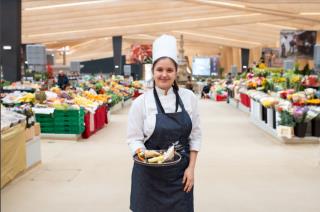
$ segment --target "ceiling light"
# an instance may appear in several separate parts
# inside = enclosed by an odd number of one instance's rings
[[[45,6],[33,7],[23,9],[28,11],[31,10],[40,10],[45,9],[58,8],[65,7],[78,6],[92,4],[101,3],[110,2],[110,0],[97,0],[95,1],[87,1],[71,3],[61,4],[49,5]]]
[[[201,34],[188,32],[180,31],[174,31],[172,32],[179,33],[187,35],[191,35],[200,37],[211,38],[225,40],[236,42],[246,43],[256,45],[262,45],[262,43],[257,42],[247,41],[235,39],[223,37],[210,35]]]
[[[261,23],[257,23],[258,25],[270,27],[281,29],[286,29],[297,30],[297,28],[293,27],[286,26],[282,25],[275,24]]]
[[[259,13],[250,13],[252,14],[233,15],[221,16],[207,17],[203,18],[187,19],[159,22],[151,23],[139,24],[123,26],[105,27],[98,28],[94,28],[79,30],[63,31],[59,32],[45,33],[39,34],[27,35],[26,38],[37,37],[52,35],[56,35],[74,33],[79,33],[83,32],[90,31],[115,30],[125,28],[132,28],[149,26],[153,26],[167,24],[171,24],[184,23],[200,21],[206,21],[223,19],[234,18],[246,17],[257,16],[262,15]]]
[[[302,12],[298,14],[303,15],[307,16],[310,15],[310,16],[315,15],[320,15],[320,12]]]
[[[203,0],[198,0],[198,2],[208,3],[210,4],[219,5],[232,7],[243,8],[247,7],[245,5],[230,3],[221,1],[217,1]]]
[[[12,46],[8,45],[4,45],[3,48],[3,50],[12,50]]]

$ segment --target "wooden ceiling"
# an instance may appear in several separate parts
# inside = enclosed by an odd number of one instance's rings
[[[187,55],[211,55],[219,53],[223,47],[239,47],[243,48],[266,47],[278,47],[280,30],[289,29],[320,30],[320,0],[241,0],[236,1],[184,0],[73,0],[22,0],[22,43],[43,43],[50,49],[59,49],[65,46],[71,47],[67,57],[68,61],[78,60],[82,61],[112,56],[112,36],[123,35],[123,54],[129,54],[131,44],[136,43],[146,44],[150,43],[159,35],[166,33],[175,35],[178,39],[182,33],[185,39],[185,50]],[[60,58],[57,53],[58,62]]]

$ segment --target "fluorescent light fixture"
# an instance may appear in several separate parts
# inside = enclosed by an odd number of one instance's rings
[[[218,36],[208,35],[203,34],[195,33],[180,31],[173,31],[173,32],[182,34],[187,35],[197,36],[199,37],[210,38],[224,40],[230,41],[237,42],[245,43],[255,45],[262,45],[262,43],[249,41],[240,40],[231,38],[222,37]]]
[[[209,4],[218,5],[233,7],[241,8],[245,8],[246,6],[244,5],[232,3],[225,2],[221,1],[217,1],[203,0],[198,0],[198,2],[209,3]]]
[[[282,25],[275,24],[261,23],[257,23],[258,25],[270,27],[281,29],[286,29],[297,30],[297,28],[293,27],[286,26]]]
[[[302,12],[298,14],[303,15],[307,16],[310,15],[311,16],[316,15],[320,15],[320,12]]]
[[[43,6],[27,8],[23,9],[27,11],[36,10],[48,9],[57,8],[66,7],[79,6],[91,4],[103,3],[108,2],[115,1],[113,0],[98,0],[94,1],[89,1],[77,2],[71,3],[59,4]]]
[[[119,68],[119,66],[117,65],[115,65],[115,68]]]
[[[80,33],[90,31],[95,31],[110,30],[115,30],[125,28],[134,28],[139,27],[154,26],[167,24],[171,24],[186,23],[200,21],[205,21],[216,20],[233,18],[248,17],[257,16],[262,15],[259,13],[249,13],[251,14],[232,15],[222,16],[206,17],[202,18],[186,19],[177,20],[160,22],[149,23],[132,25],[120,26],[108,27],[94,28],[79,30],[64,31],[58,32],[47,33],[39,34],[27,35],[26,38],[37,37],[52,35],[56,35],[74,33]]]
[[[12,46],[8,45],[4,45],[3,48],[3,50],[11,50],[12,48]]]

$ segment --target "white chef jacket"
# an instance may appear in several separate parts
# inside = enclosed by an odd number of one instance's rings
[[[128,118],[127,137],[127,142],[131,152],[133,156],[138,148],[146,149],[144,144],[151,136],[155,128],[156,120],[156,114],[158,113],[154,96],[153,89],[151,89],[134,100],[130,109]],[[192,122],[192,130],[190,136],[190,150],[199,151],[201,146],[201,137],[200,122],[198,108],[198,100],[192,91],[180,87],[178,92],[186,110],[190,117]],[[176,97],[172,87],[169,89],[167,95],[164,95],[165,91],[157,87],[156,88],[157,92],[161,103],[166,113],[171,113],[175,112],[176,102]],[[179,106],[178,111],[179,112],[183,109]]]

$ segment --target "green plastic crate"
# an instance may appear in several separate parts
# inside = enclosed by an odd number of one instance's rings
[[[54,127],[42,127],[41,125],[41,133],[55,133]]]
[[[55,117],[54,122],[54,124],[59,126],[62,125],[79,125],[84,123],[84,117],[79,117],[81,118],[77,117]]]
[[[51,122],[39,122],[40,124],[41,129],[43,127],[49,127],[54,128],[55,127],[55,123],[53,121]]]
[[[53,114],[35,114],[36,121],[41,123],[42,122],[52,122],[54,121]]]
[[[54,132],[58,134],[80,134],[84,131],[85,127],[83,126],[66,126],[62,127],[58,126],[60,127],[55,127],[55,128]]]
[[[70,117],[79,116],[81,116],[79,117],[84,116],[84,110],[82,109],[78,110],[56,110],[54,111],[54,115],[55,119],[57,117]]]

